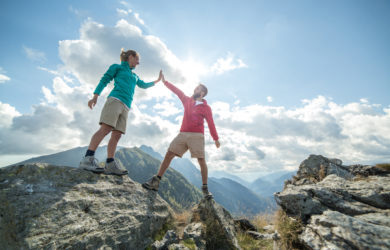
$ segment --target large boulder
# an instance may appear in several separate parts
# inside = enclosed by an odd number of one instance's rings
[[[351,166],[343,166],[341,160],[328,158],[321,156],[312,155],[300,165],[296,176],[291,180],[287,182],[283,191],[275,194],[276,201],[289,216],[300,219],[304,226],[303,231],[299,236],[304,246],[315,249],[390,249],[390,221],[389,217],[390,205],[390,173],[372,166],[355,165]]]
[[[204,198],[196,207],[193,212],[192,218],[192,222],[201,222],[203,226],[203,238],[206,243],[206,249],[219,249],[224,250],[237,249],[241,249],[238,243],[236,236],[236,231],[234,221],[232,217],[228,211],[212,199],[208,199]]]
[[[69,167],[62,167],[43,164],[27,164],[0,169],[0,241],[3,249],[98,249],[143,249],[153,242],[153,237],[172,219],[171,210],[167,203],[154,192],[145,190],[127,176],[120,177],[94,174],[90,172]]]

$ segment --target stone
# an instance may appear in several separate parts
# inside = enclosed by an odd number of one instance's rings
[[[226,250],[233,249],[241,249],[237,241],[235,228],[234,221],[232,217],[229,212],[216,202],[212,199],[202,199],[193,212],[192,218],[192,222],[202,222],[204,229],[203,237],[206,242],[206,249],[222,249]]]
[[[370,176],[363,180],[348,181],[335,175],[329,175],[322,181],[316,184],[312,184],[296,186],[289,184],[282,192],[275,194],[275,199],[285,210],[289,215],[296,216],[300,216],[304,222],[313,214],[320,214],[329,209],[342,212],[348,215],[358,215],[379,212],[383,209],[390,209],[390,192],[389,177],[383,176]]]
[[[0,168],[0,241],[3,249],[63,249],[67,248],[76,249],[144,249],[152,243],[154,235],[162,229],[165,224],[170,222],[172,218],[172,212],[167,203],[155,192],[151,192],[142,188],[140,184],[133,181],[127,176],[118,176],[100,175],[76,168],[43,164],[28,164],[11,167]]]
[[[283,190],[275,194],[275,199],[288,216],[301,219],[303,226],[303,230],[299,237],[302,245],[312,249],[390,249],[390,173],[376,167],[359,165],[343,166],[341,161],[337,159],[329,159],[322,156],[310,155],[308,159],[302,162],[296,176],[291,180],[287,182]]]
[[[249,220],[245,219],[236,219],[235,221],[234,219],[235,225],[236,223],[237,228],[243,231],[247,231],[249,230],[253,231],[257,231],[257,229]]]
[[[183,239],[192,239],[199,250],[207,249],[206,248],[206,242],[202,237],[204,233],[203,227],[202,223],[198,222],[199,223],[192,223],[186,226],[183,233]]]
[[[185,246],[184,245],[175,243],[176,244],[172,244],[168,246],[168,250],[191,250]]]
[[[274,233],[261,233],[254,231],[249,231],[251,230],[247,231],[246,230],[246,234],[247,234],[253,238],[258,240],[261,239],[274,239],[275,235]]]
[[[327,210],[323,214],[312,216],[309,223],[300,237],[304,243],[313,249],[390,249],[390,227],[370,223],[341,213],[336,211]]]
[[[154,250],[162,250],[167,249],[169,245],[177,243],[180,241],[176,234],[177,233],[173,230],[168,230],[165,235],[163,239],[160,241],[156,241],[152,244],[151,248]]]
[[[300,185],[313,184],[318,182],[325,178],[327,175],[334,174],[342,178],[347,179],[351,179],[355,176],[344,166],[342,166],[342,161],[338,159],[329,159],[320,155],[310,155],[308,159],[304,160],[300,165],[296,175],[293,178],[292,184],[296,185]]]
[[[267,225],[263,227],[263,230],[268,231],[275,231],[275,229],[274,225],[270,224],[271,225]]]

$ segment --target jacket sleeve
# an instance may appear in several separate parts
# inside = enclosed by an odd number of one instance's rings
[[[146,89],[155,85],[155,83],[153,82],[148,82],[146,83],[137,76],[137,80],[136,85],[141,88]]]
[[[103,90],[112,79],[116,76],[117,70],[117,65],[113,64],[114,65],[111,65],[107,71],[103,76],[101,79],[94,92],[94,94],[100,95]]]
[[[182,102],[184,104],[189,97],[187,96],[179,89],[171,83],[167,81],[164,82],[166,83],[164,83],[166,87],[176,94]]]
[[[215,142],[216,141],[219,139],[215,126],[212,115],[211,107],[207,106],[205,116],[205,118],[207,122],[209,130],[211,135]]]

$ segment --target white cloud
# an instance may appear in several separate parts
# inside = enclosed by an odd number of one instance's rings
[[[139,13],[134,13],[134,15],[136,19],[140,24],[145,25],[145,24],[144,20],[141,19]]]
[[[80,32],[80,39],[76,40],[68,40],[60,41],[59,52],[61,58],[64,62],[65,68],[80,80],[81,84],[90,86],[92,89],[96,86],[103,74],[112,63],[119,63],[120,48],[128,49],[133,49],[140,53],[141,57],[140,62],[135,71],[144,81],[152,81],[157,79],[159,70],[163,69],[167,79],[176,83],[190,90],[196,85],[196,82],[190,79],[182,73],[181,67],[182,63],[166,46],[159,38],[149,35],[144,35],[139,27],[121,18],[114,27],[108,27],[90,20],[83,23]],[[149,99],[154,96],[161,96],[160,91],[150,89],[146,91],[142,90],[136,92],[136,99]],[[166,90],[165,95],[171,95]]]
[[[4,83],[4,82],[9,81],[12,79],[6,75],[5,76],[6,72],[1,66],[0,68],[0,83]]]
[[[227,56],[224,58],[219,58],[215,64],[211,67],[211,71],[215,72],[217,74],[221,74],[227,71],[228,71],[236,69],[249,67],[240,59],[236,59],[234,55],[233,54],[229,52]]]
[[[120,1],[120,5],[121,4],[126,7],[129,7],[130,6],[128,2],[124,1]]]
[[[153,107],[157,112],[158,114],[166,117],[179,114],[181,112],[183,112],[183,109],[180,109],[176,107],[174,103],[166,101],[165,101],[161,103],[156,103]]]
[[[24,46],[23,45],[23,50],[27,57],[29,59],[34,62],[42,63],[47,61],[45,53],[41,51],[31,48]]]
[[[119,15],[123,15],[127,16],[129,13],[127,10],[117,8],[116,10]]]
[[[7,76],[3,74],[0,74],[0,83],[3,83],[7,81],[8,81],[12,80]]]
[[[273,102],[273,97],[269,96],[267,96],[267,102]]]
[[[220,132],[222,145],[236,146],[236,154],[243,158],[236,161],[236,166],[242,165],[238,171],[253,171],[268,170],[280,168],[291,169],[297,168],[300,162],[310,154],[321,154],[326,156],[339,158],[346,162],[353,163],[373,163],[390,160],[390,116],[389,109],[378,109],[376,105],[368,102],[352,103],[341,105],[335,103],[324,97],[320,96],[311,100],[304,100],[301,107],[290,109],[280,107],[253,105],[242,107],[231,107],[228,103],[218,102],[212,104],[215,121]],[[220,169],[229,170],[229,165],[219,162],[220,154],[213,149],[210,153],[211,161]],[[241,145],[247,145],[248,149],[243,149]]]
[[[0,127],[5,128],[10,127],[12,123],[13,118],[17,117],[21,115],[15,108],[10,105],[6,103],[2,103],[0,100],[0,118],[1,116],[0,123]]]

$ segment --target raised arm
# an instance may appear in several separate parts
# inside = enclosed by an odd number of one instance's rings
[[[137,82],[136,83],[138,87],[143,88],[145,89],[153,86],[162,79],[162,70],[160,70],[158,79],[152,82],[145,83],[145,82],[138,78]]]
[[[183,104],[185,103],[186,99],[190,98],[188,97],[178,88],[171,83],[165,80],[164,75],[162,76],[162,80],[165,86],[178,96],[180,100],[181,100]]]

